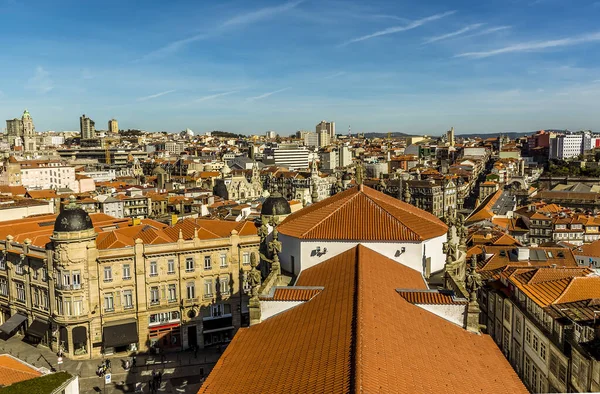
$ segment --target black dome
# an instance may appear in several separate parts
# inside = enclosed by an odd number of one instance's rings
[[[69,232],[93,229],[92,221],[88,213],[78,207],[72,207],[66,206],[57,217],[54,226],[54,231],[59,232]]]
[[[291,209],[289,203],[285,198],[280,195],[274,195],[269,197],[263,202],[261,210],[261,215],[274,215],[276,209],[276,215],[287,215],[291,213]]]
[[[351,178],[350,174],[346,173],[344,173],[342,177],[342,180],[345,181],[350,181],[351,179]]]
[[[222,180],[217,180],[217,181],[213,189],[213,195],[215,195],[227,200],[229,199],[228,192],[227,188],[224,181]]]

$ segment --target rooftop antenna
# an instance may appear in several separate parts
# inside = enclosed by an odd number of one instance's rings
[[[349,124],[348,131],[348,136],[351,137],[351,127]]]

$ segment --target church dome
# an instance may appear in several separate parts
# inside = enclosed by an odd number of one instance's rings
[[[287,215],[291,213],[290,205],[286,199],[276,192],[265,200],[262,205],[261,211],[261,215]]]
[[[66,205],[56,219],[54,227],[54,232],[72,232],[93,229],[92,221],[88,213],[74,203],[74,199],[72,199],[70,204]]]

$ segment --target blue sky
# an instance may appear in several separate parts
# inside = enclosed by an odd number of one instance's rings
[[[273,129],[285,135],[300,129],[311,129],[322,119],[335,121],[338,132],[365,131],[439,134],[453,125],[460,132],[528,131],[544,128],[599,129],[600,59],[600,0],[570,0],[342,1],[338,0],[302,1],[162,1],[0,0],[0,115],[7,119],[18,116],[28,107],[38,130],[78,130],[78,117],[85,112],[101,129],[114,116],[124,128],[177,131],[188,127],[198,132],[217,129],[243,133],[260,133]]]

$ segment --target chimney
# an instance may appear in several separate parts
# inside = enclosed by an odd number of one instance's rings
[[[530,251],[529,248],[523,247],[518,247],[517,250],[517,256],[519,261],[525,261],[529,260]]]

